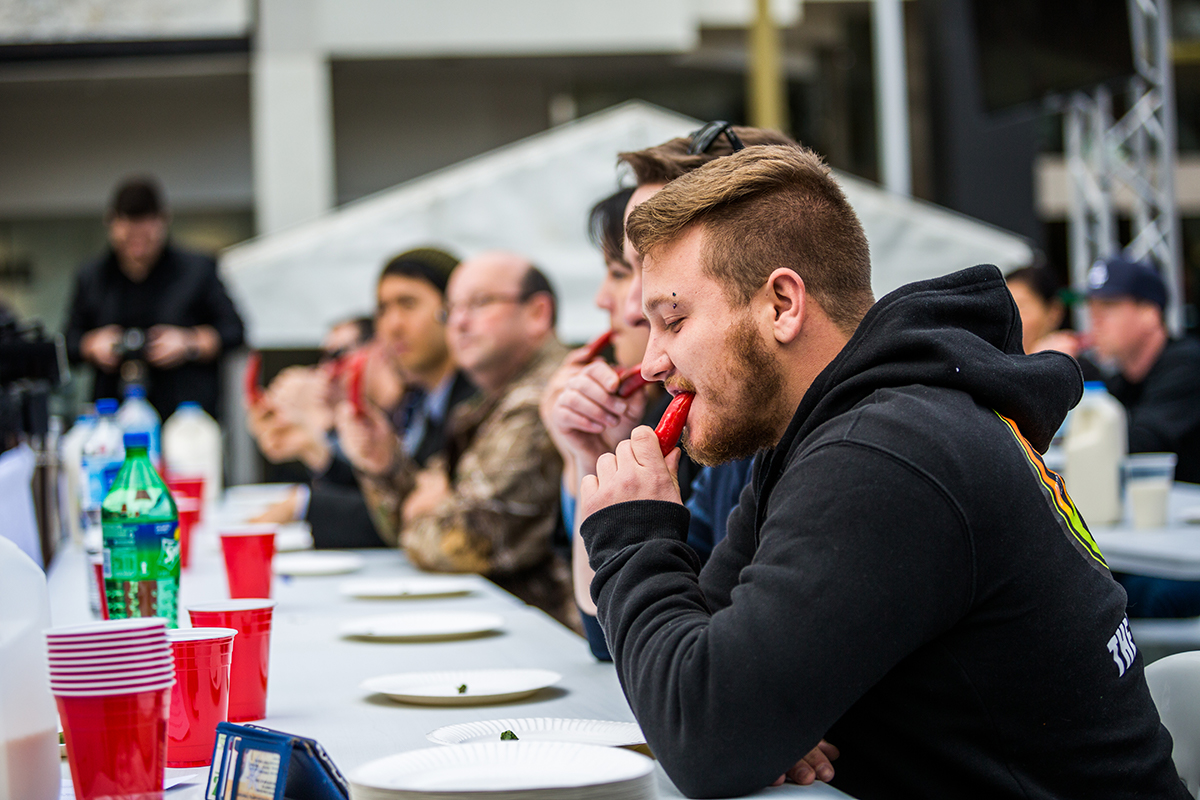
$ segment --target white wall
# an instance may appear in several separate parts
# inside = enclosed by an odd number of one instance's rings
[[[155,76],[147,64],[140,76],[110,79],[16,80],[0,75],[0,218],[25,218],[101,212],[115,183],[128,173],[153,172],[164,182],[171,204],[177,208],[246,208],[252,204],[248,74],[242,73]]]

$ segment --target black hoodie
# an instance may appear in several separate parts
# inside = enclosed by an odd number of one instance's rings
[[[825,737],[840,749],[833,786],[860,797],[1187,798],[1171,762],[1171,738],[1158,720],[1125,619],[1125,599],[1057,478],[1039,458],[1083,387],[1078,366],[1062,354],[1022,355],[1019,317],[998,269],[977,267],[896,290],[873,306],[850,341],[811,385],[779,445],[759,457],[753,480],[729,520],[728,534],[703,571],[685,541],[688,518],[684,507],[652,500],[617,504],[589,517],[582,528],[596,575],[592,589],[625,693],[651,747],[676,785],[690,797],[738,796],[768,785]]]

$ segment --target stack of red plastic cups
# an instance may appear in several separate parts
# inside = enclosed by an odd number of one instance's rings
[[[177,507],[180,542],[180,558],[181,568],[188,568],[190,561],[191,534],[202,519],[204,480],[203,476],[169,474],[165,479]]]
[[[143,618],[107,621],[50,629],[46,633],[50,679],[63,728],[75,794],[80,800],[92,800],[114,796],[161,796],[167,747],[167,728],[175,669],[164,618]]]

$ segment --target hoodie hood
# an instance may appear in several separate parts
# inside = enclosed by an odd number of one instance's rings
[[[953,389],[969,393],[977,402],[1013,420],[1030,443],[1043,453],[1069,410],[1081,399],[1083,380],[1078,364],[1066,354],[1052,352],[1024,355],[1019,313],[999,270],[990,264],[903,286],[884,297],[868,311],[849,342],[818,377],[803,398],[781,444],[790,451],[820,424],[851,409],[876,390],[916,385]]]

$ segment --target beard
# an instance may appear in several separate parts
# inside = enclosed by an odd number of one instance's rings
[[[788,407],[784,394],[785,375],[777,359],[768,349],[748,315],[730,329],[725,345],[732,360],[705,393],[705,399],[712,410],[706,427],[712,432],[702,438],[694,436],[690,426],[685,430],[682,447],[693,460],[705,466],[712,466],[751,456],[762,449],[772,447],[777,443],[781,431],[794,410]]]

